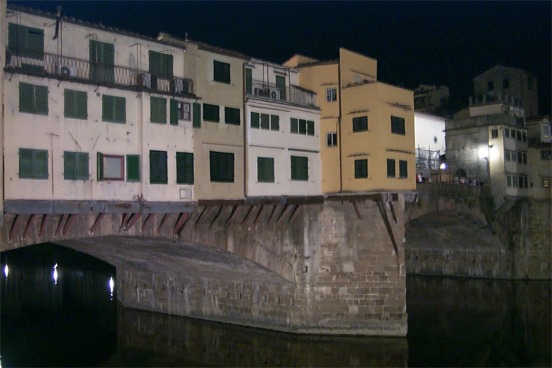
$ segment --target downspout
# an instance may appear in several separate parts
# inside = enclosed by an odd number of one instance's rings
[[[339,58],[338,65],[338,85],[337,89],[338,107],[339,108],[338,115],[338,131],[339,159],[339,176],[340,180],[339,193],[343,192],[343,186],[342,163],[342,123],[342,111],[341,88],[341,61]]]
[[[243,168],[244,176],[244,180],[243,184],[244,188],[244,199],[247,199],[248,195],[248,169],[247,160],[248,156],[247,155],[248,151],[247,132],[247,124],[246,101],[246,67],[247,61],[243,63],[242,70],[243,106],[243,125],[244,147],[243,158],[244,170]]]

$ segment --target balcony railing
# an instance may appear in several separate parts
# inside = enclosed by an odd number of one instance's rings
[[[279,101],[307,107],[317,107],[316,94],[312,92],[296,86],[292,86],[280,87],[275,84],[254,80],[253,79],[251,91],[247,91],[246,95],[252,97],[270,100],[277,102]]]
[[[96,63],[80,59],[46,53],[18,52],[20,50],[7,49],[5,71],[62,79],[111,87],[136,88],[137,90],[177,95],[193,94],[193,84],[191,79],[155,75],[143,70],[106,64]]]

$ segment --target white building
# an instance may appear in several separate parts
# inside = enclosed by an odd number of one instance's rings
[[[246,197],[280,196],[304,196],[321,194],[320,131],[320,111],[316,106],[316,95],[312,92],[298,87],[298,70],[254,59],[250,59],[245,66],[246,159],[247,163]]]
[[[415,111],[414,116],[416,155],[416,162],[417,172],[421,172],[425,177],[430,176],[430,172],[439,169],[441,155],[445,154],[446,149],[445,132],[445,119],[435,115]]]

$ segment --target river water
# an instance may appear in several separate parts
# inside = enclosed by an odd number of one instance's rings
[[[83,254],[49,244],[1,253],[1,314],[0,367],[47,366],[156,367],[181,366],[332,366],[362,367],[374,366],[552,366],[551,345],[551,283],[547,281],[497,281],[409,276],[407,280],[408,334],[407,338],[300,336],[126,309],[117,302],[113,284],[115,268]]]

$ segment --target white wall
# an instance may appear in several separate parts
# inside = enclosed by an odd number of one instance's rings
[[[417,150],[418,148],[425,149],[430,149],[433,151],[439,150],[441,153],[445,153],[446,146],[445,137],[445,119],[437,116],[416,112],[414,113],[415,128],[415,146]]]

